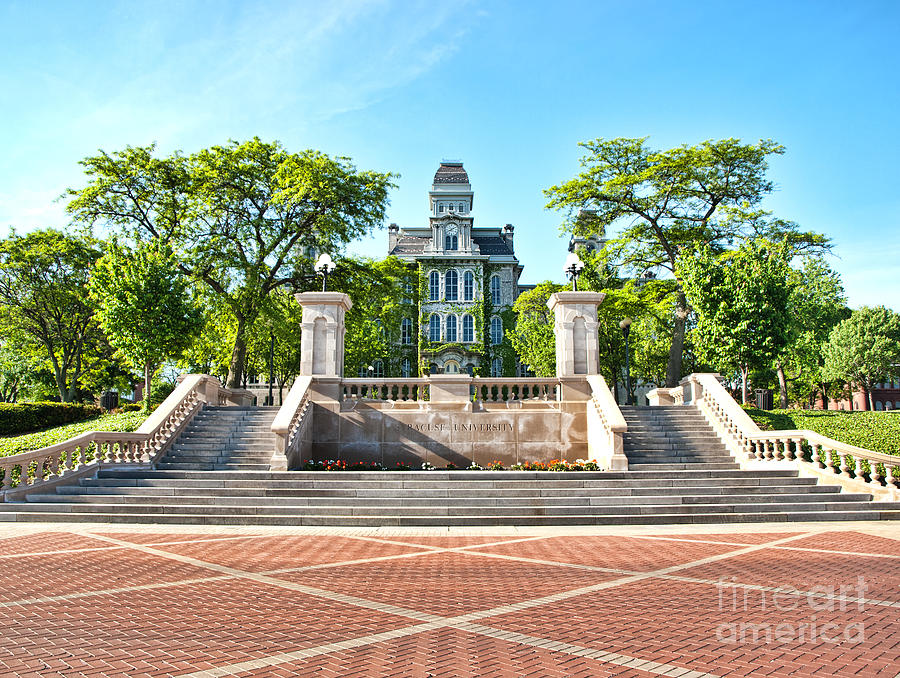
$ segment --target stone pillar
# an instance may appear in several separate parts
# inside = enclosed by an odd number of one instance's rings
[[[565,291],[552,294],[546,305],[555,313],[554,330],[556,345],[556,375],[562,378],[599,373],[597,308],[606,296],[602,293],[590,292],[571,292]]]
[[[295,295],[303,310],[301,326],[301,356],[300,375],[314,377],[311,387],[311,396],[314,401],[339,401],[340,381],[343,375],[345,326],[344,321],[345,312],[353,306],[348,295],[338,292],[304,292]]]

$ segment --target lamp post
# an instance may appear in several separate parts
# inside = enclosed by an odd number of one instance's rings
[[[625,317],[619,324],[619,326],[622,330],[625,342],[626,376],[626,404],[630,406],[633,405],[631,390],[630,367],[630,357],[629,342],[630,326],[632,322],[631,318]]]
[[[564,273],[572,280],[573,286],[573,291],[577,291],[577,278],[584,268],[584,264],[575,252],[570,252],[567,257],[564,266]]]
[[[270,336],[269,359],[269,372],[268,405],[274,405],[273,387],[274,377],[274,333],[273,328],[270,323]]]
[[[322,290],[323,292],[327,291],[327,282],[328,276],[335,270],[336,265],[327,253],[323,253],[318,258],[314,266],[315,272],[323,277],[323,285]]]

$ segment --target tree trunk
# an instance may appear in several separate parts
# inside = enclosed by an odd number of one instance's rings
[[[867,383],[864,387],[865,402],[867,403],[867,409],[870,411],[874,411],[874,406],[872,394],[872,390]]]
[[[749,366],[742,366],[740,367],[742,386],[742,404],[746,405],[748,401],[748,386],[747,386],[749,371]]]
[[[776,361],[776,365],[777,369],[776,370],[778,379],[780,396],[780,405],[781,409],[787,409],[788,405],[788,399],[786,379],[783,367],[780,361]]]
[[[247,342],[246,333],[247,325],[245,317],[238,317],[238,325],[231,358],[227,380],[227,387],[233,389],[237,389],[241,388],[243,379],[247,353]]]
[[[681,378],[686,322],[689,311],[688,303],[683,292],[679,290],[677,297],[672,344],[670,350],[667,364],[666,381],[666,387],[669,388],[677,386]]]

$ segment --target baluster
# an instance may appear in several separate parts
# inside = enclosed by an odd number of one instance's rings
[[[862,480],[864,475],[864,471],[863,460],[859,457],[854,458],[854,477],[858,480]]]
[[[880,487],[882,485],[881,481],[883,477],[879,469],[879,464],[871,460],[869,463],[870,470],[869,477],[869,483],[876,485]],[[885,473],[887,470],[885,468]]]
[[[821,444],[812,444],[813,455],[813,459],[818,467],[818,468],[823,469],[827,468],[827,461],[826,457],[827,453],[825,453]]]
[[[12,479],[13,465],[5,465],[0,468],[3,472],[2,489],[6,490],[12,488]]]
[[[851,476],[850,471],[851,467],[849,461],[850,455],[843,453],[838,452],[840,463],[840,469],[842,477],[850,478]]]
[[[60,464],[61,454],[54,454],[50,460],[50,474],[54,476],[60,476]]]
[[[896,486],[900,486],[900,464],[891,466],[889,471],[886,465],[886,477],[888,473],[890,473],[891,483]]]

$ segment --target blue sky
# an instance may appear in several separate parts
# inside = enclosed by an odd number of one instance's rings
[[[778,215],[831,236],[851,306],[884,304],[900,310],[900,192],[898,112],[900,108],[900,2],[650,2],[408,1],[254,2],[132,2],[0,2],[0,88],[4,123],[0,129],[0,229],[66,225],[59,194],[83,181],[78,160],[98,150],[157,142],[162,151],[192,151],[231,139],[279,139],[290,149],[312,148],[352,157],[359,167],[401,173],[387,218],[404,226],[425,225],[430,180],[441,158],[462,158],[474,187],[476,226],[515,224],[517,253],[525,266],[524,282],[561,278],[566,242],[559,234],[560,215],[545,210],[542,190],[577,173],[580,141],[597,137],[646,136],[661,149],[711,138],[774,139],[787,146],[787,154],[772,161],[770,175],[778,189],[764,204]],[[355,250],[380,257],[386,249],[386,232],[380,231]]]

